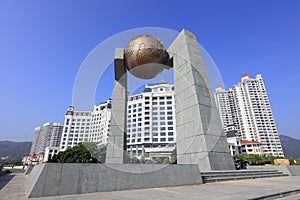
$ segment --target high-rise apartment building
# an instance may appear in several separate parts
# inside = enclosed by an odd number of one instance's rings
[[[43,153],[45,152],[45,148],[50,146],[50,144],[53,146],[57,145],[60,141],[61,136],[62,132],[62,125],[58,123],[54,123],[46,122],[48,123],[44,123],[42,127],[39,127],[35,128],[35,134],[33,142],[31,148],[30,153],[34,153],[36,154]]]
[[[49,144],[47,144],[44,153],[45,151],[44,159],[43,161],[45,162],[49,160],[49,159],[53,157],[53,155],[57,154],[58,153],[60,149],[60,145],[63,129],[63,125],[59,123],[53,123],[52,125],[51,123],[52,129]]]
[[[262,76],[258,74],[255,78],[250,78],[245,72],[241,80],[241,81],[228,90],[223,89],[219,86],[216,90],[215,95],[216,103],[219,110],[222,123],[225,129],[233,125],[243,140],[253,141],[257,141],[261,143],[263,150],[263,154],[283,157],[284,155],[271,108]]]
[[[164,82],[162,82],[152,86],[146,86],[143,92],[139,94],[128,97],[127,136],[127,150],[130,154],[132,156],[149,158],[164,157],[170,158],[171,154],[175,147],[176,142],[175,117],[175,109],[174,86]]]
[[[37,146],[39,142],[40,133],[41,127],[36,127],[35,130],[34,138],[31,146],[30,153],[30,154],[36,152],[38,148]]]
[[[90,131],[90,135],[88,141],[92,141],[97,142],[100,144],[105,144],[108,142],[108,138],[110,129],[111,109],[111,99],[109,99],[109,100],[102,103],[97,106],[94,106],[94,108],[92,112],[92,117]]]
[[[108,138],[110,127],[111,105],[111,98],[109,100],[98,105],[94,107],[93,111],[74,111],[74,106],[69,106],[68,110],[65,116],[64,126],[63,130],[63,134],[60,145],[60,150],[63,151],[76,145],[79,143],[88,141],[95,142],[102,144],[106,144]]]

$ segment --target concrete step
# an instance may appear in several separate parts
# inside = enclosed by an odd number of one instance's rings
[[[289,176],[285,174],[270,174],[268,175],[259,175],[243,176],[226,177],[222,177],[206,178],[208,179],[204,178],[203,181],[204,183],[219,182],[230,181],[237,180],[248,179],[265,178],[280,177],[285,176]]]
[[[278,170],[224,170],[220,171],[212,171],[202,172],[200,173],[204,175],[209,174],[221,174],[219,175],[226,174],[241,174],[256,173],[271,172],[278,172]]]
[[[202,176],[207,177],[221,177],[236,176],[244,176],[259,175],[278,174],[282,174],[284,173],[280,172],[276,171],[278,172],[257,172],[241,173],[228,173],[220,174],[218,173],[204,174],[201,173]]]
[[[225,171],[218,171],[202,172],[201,175],[204,183],[215,182],[227,181],[238,180],[246,179],[263,178],[273,177],[288,176],[288,175],[278,171],[279,170],[242,170],[236,171],[232,170],[229,170]]]

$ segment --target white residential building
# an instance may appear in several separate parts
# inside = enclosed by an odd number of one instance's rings
[[[215,94],[214,92],[216,104],[219,109],[220,116],[221,118],[221,122],[224,129],[227,129],[228,126],[230,126],[234,125],[233,114],[234,114],[233,110],[232,98],[233,98],[231,90],[226,90],[223,88],[222,88],[220,84],[219,84],[216,89]]]
[[[76,145],[81,142],[91,141],[92,142],[97,142],[100,144],[106,144],[109,133],[110,127],[111,105],[111,99],[98,105],[94,107],[93,111],[74,111],[74,106],[69,106],[68,110],[65,116],[64,126],[63,131],[63,136],[60,145],[60,150],[63,151]]]
[[[40,133],[41,127],[36,127],[35,129],[35,133],[33,141],[31,146],[30,153],[30,154],[36,152],[38,148],[37,147],[37,146],[39,142],[39,138],[41,134]]]
[[[174,86],[164,82],[162,82],[152,86],[145,86],[144,91],[140,94],[128,97],[127,136],[127,150],[131,156],[142,157],[152,159],[158,157],[164,157],[171,158],[171,154],[175,147],[176,142],[175,119],[175,109]]]
[[[241,137],[239,137],[237,131],[235,130],[227,130],[226,135],[229,148],[230,149],[231,155],[237,154],[241,154],[242,153],[241,148]]]
[[[256,141],[241,140],[241,144],[242,154],[255,155],[263,155],[263,150],[262,146],[260,142]]]
[[[108,142],[108,138],[110,129],[111,109],[111,99],[109,99],[109,100],[102,103],[97,106],[94,106],[94,108],[92,112],[92,118],[90,130],[90,135],[88,141],[92,141],[97,142],[100,144],[105,144]]]
[[[263,150],[263,154],[283,157],[284,155],[272,112],[267,94],[263,80],[261,75],[256,75],[256,78],[250,78],[245,72],[241,80],[241,81],[228,90],[225,90],[219,87],[216,90],[215,97],[224,128],[232,123],[235,127],[242,139],[242,140],[257,141],[261,143]]]
[[[35,128],[35,134],[33,142],[30,151],[31,159],[36,155],[45,155],[44,157],[44,161],[46,161],[54,155],[59,149],[59,145],[61,140],[63,125],[62,125],[58,123],[54,123],[46,122],[48,123],[44,123],[42,127],[39,127]],[[54,150],[55,148],[56,152],[54,152],[53,148]]]
[[[52,130],[49,143],[45,149],[44,159],[43,161],[45,162],[49,160],[51,158],[56,154],[59,152],[60,148],[60,144],[62,136],[63,129],[63,125],[58,123],[53,123],[52,126]]]

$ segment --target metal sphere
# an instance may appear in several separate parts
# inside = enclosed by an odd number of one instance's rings
[[[163,71],[165,65],[169,58],[169,56],[162,43],[159,39],[150,35],[145,35],[145,34],[136,37],[129,41],[126,46],[125,51],[125,63],[127,68],[130,73],[136,77],[143,79],[150,79],[155,77]]]

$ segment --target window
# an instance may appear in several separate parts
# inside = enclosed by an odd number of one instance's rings
[[[165,142],[166,140],[166,138],[160,138],[161,143],[162,142]]]
[[[154,142],[158,142],[158,138],[153,138],[152,141]]]

